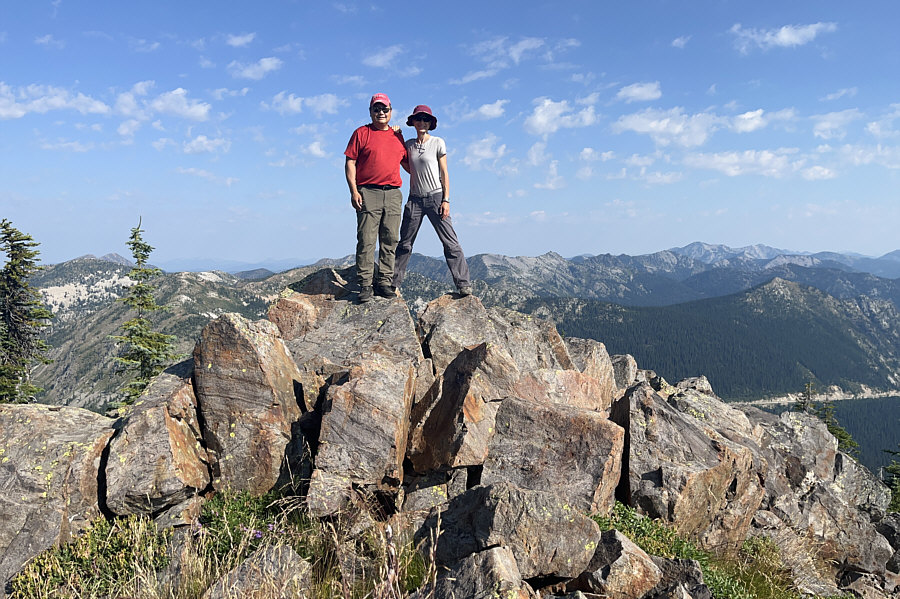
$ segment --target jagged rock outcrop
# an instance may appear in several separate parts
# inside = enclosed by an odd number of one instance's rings
[[[286,290],[269,309],[269,321],[250,321],[230,313],[207,324],[190,360],[159,376],[117,422],[79,409],[0,405],[0,581],[7,579],[32,555],[75,534],[91,517],[101,514],[149,514],[165,525],[184,524],[209,491],[231,488],[261,494],[281,486],[302,495],[309,513],[329,518],[365,503],[378,506],[379,516],[407,524],[434,554],[440,574],[419,596],[474,596],[489,591],[526,599],[553,592],[638,598],[711,597],[696,563],[648,556],[615,530],[603,533],[589,515],[608,513],[615,496],[652,518],[660,518],[704,544],[717,548],[738,547],[748,536],[767,535],[779,546],[801,591],[826,595],[848,589],[865,596],[882,597],[893,591],[898,568],[897,516],[887,514],[887,488],[837,448],[825,425],[807,415],[790,413],[779,416],[723,404],[703,376],[671,385],[627,356],[609,356],[602,342],[562,338],[552,324],[501,308],[485,308],[477,298],[444,295],[426,305],[416,324],[401,297],[356,304],[346,272],[324,268]],[[259,552],[208,591],[208,597],[245,592],[263,574],[301,589],[308,565],[289,553]],[[346,542],[338,549],[340,563],[373,563]],[[374,519],[358,530],[380,526]]]
[[[100,515],[101,467],[103,454],[114,432],[111,419],[79,408],[51,407],[40,405],[0,405],[0,591],[29,558],[54,545],[67,542],[78,535],[91,520]]]
[[[117,515],[138,514],[155,515],[171,509],[176,522],[189,523],[199,516],[199,503],[192,500],[210,484],[209,459],[202,442],[202,432],[197,415],[197,402],[191,381],[193,361],[189,360],[170,368],[154,379],[135,404],[126,409],[126,414],[116,425],[117,433],[110,443],[106,472],[106,506]]]

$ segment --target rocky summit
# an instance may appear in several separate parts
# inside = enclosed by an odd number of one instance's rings
[[[703,376],[671,385],[627,356],[610,356],[601,342],[562,337],[550,322],[501,308],[486,309],[477,297],[442,296],[425,305],[415,322],[401,296],[358,305],[346,271],[323,268],[285,290],[270,306],[267,319],[254,321],[233,313],[220,316],[204,327],[191,358],[163,372],[118,419],[106,418],[77,407],[0,405],[0,579],[5,585],[35,554],[77,536],[94,517],[135,514],[152,517],[164,526],[183,527],[196,521],[201,503],[219,490],[234,489],[261,495],[278,488],[298,495],[311,515],[326,519],[375,498],[383,521],[415,538],[438,567],[438,575],[419,591],[421,597],[473,597],[500,592],[505,597],[600,596],[617,598],[710,597],[697,563],[648,555],[618,530],[602,530],[591,516],[610,514],[616,499],[714,549],[736,547],[751,537],[768,537],[779,547],[799,591],[824,596],[850,592],[867,597],[890,597],[900,582],[900,514],[888,514],[889,489],[839,449],[821,421],[801,413],[772,414],[723,404]],[[255,572],[284,572],[293,580],[308,576],[309,565],[287,549],[257,551],[238,572],[249,589]],[[222,596],[222,582],[206,593]]]

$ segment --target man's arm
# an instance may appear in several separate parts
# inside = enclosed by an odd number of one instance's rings
[[[360,211],[362,208],[362,198],[356,183],[356,161],[347,157],[345,160],[345,174],[351,196],[351,204],[356,211]]]

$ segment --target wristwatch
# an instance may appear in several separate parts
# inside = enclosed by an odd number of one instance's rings
[[[440,201],[443,203],[448,203],[450,202],[449,198],[444,198]]]

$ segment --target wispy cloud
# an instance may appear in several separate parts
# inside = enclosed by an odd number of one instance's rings
[[[41,149],[47,150],[62,151],[81,153],[87,152],[93,148],[93,144],[84,144],[78,141],[68,141],[60,140],[56,142],[42,142],[40,145]]]
[[[129,40],[129,45],[134,52],[145,53],[149,53],[158,50],[162,45],[158,42],[153,42],[143,39],[133,38]]]
[[[670,43],[673,47],[681,49],[685,47],[690,40],[692,36],[688,35],[686,36],[681,36],[675,39]]]
[[[492,103],[485,104],[474,110],[465,114],[461,118],[461,120],[488,120],[502,117],[505,112],[504,106],[510,102],[506,99],[500,99]]]
[[[850,98],[855,97],[858,92],[858,88],[853,87],[851,88],[844,88],[820,98],[821,101],[833,101],[842,98],[846,97]]]
[[[628,131],[649,135],[658,145],[663,146],[674,144],[686,147],[692,147],[704,144],[712,133],[724,124],[723,118],[711,113],[685,114],[682,108],[677,107],[667,110],[647,109],[640,112],[622,116],[612,125],[612,130],[617,133]]]
[[[846,135],[848,126],[855,121],[862,119],[864,115],[856,108],[847,110],[812,116],[815,123],[813,129],[813,133],[815,137],[828,140],[831,139],[843,139]]]
[[[238,61],[232,61],[228,66],[229,71],[233,77],[255,80],[260,80],[268,74],[281,68],[283,64],[282,60],[276,57],[265,57],[254,63],[249,64],[245,64]]]
[[[866,127],[866,131],[877,138],[887,138],[900,136],[900,130],[894,129],[894,124],[896,120],[900,119],[900,103],[891,105],[892,111],[886,114],[881,118],[875,121],[869,122]]]
[[[558,160],[552,160],[549,165],[547,175],[545,181],[536,183],[535,182],[534,187],[539,189],[556,190],[565,187],[565,179],[558,174]]]
[[[35,44],[58,49],[63,49],[66,45],[64,41],[55,39],[52,34],[46,34],[46,35],[35,38],[34,41]]]
[[[34,84],[14,89],[3,82],[0,82],[0,119],[20,118],[30,113],[45,113],[56,110],[74,110],[82,114],[108,114],[111,110],[109,106],[102,102],[81,93],[74,93],[62,88]]]
[[[783,177],[797,170],[802,164],[802,160],[795,160],[796,149],[779,149],[777,150],[753,150],[712,153],[700,153],[687,155],[684,159],[684,164],[690,167],[716,170],[730,177],[745,175],[758,175],[777,178]]]
[[[576,40],[569,39],[559,42],[542,54],[538,51],[548,46],[546,38],[530,37],[521,38],[517,41],[512,41],[506,36],[484,40],[469,46],[469,53],[483,63],[484,67],[471,70],[461,77],[449,81],[454,84],[464,84],[483,79],[493,77],[503,70],[520,64],[527,59],[541,56],[546,63],[552,61],[557,53],[568,48],[576,47],[581,44]]]
[[[589,126],[599,121],[592,105],[580,110],[576,110],[565,100],[557,102],[545,97],[534,99],[535,107],[531,115],[525,119],[524,127],[528,132],[537,135],[546,136],[555,132],[561,128],[569,128]]]
[[[226,38],[226,42],[229,46],[236,47],[245,47],[252,43],[256,37],[256,33],[246,33],[242,34],[229,34]]]
[[[204,135],[198,135],[196,138],[184,143],[183,149],[185,154],[197,154],[206,153],[227,152],[230,148],[231,142],[223,138],[217,138],[211,139]]]
[[[507,154],[507,145],[499,143],[499,138],[495,135],[490,133],[483,138],[468,145],[463,163],[476,170],[482,168],[484,163],[488,162],[492,164]]]
[[[789,109],[773,112],[767,112],[761,108],[753,111],[749,111],[731,118],[730,128],[737,133],[746,133],[755,131],[766,127],[770,124],[777,121],[791,121],[796,119],[796,115],[794,109]]]
[[[639,101],[650,101],[658,99],[662,96],[659,80],[655,82],[639,83],[632,84],[621,88],[617,94],[616,99],[625,101],[627,103]]]
[[[311,110],[319,116],[323,114],[336,114],[340,107],[348,105],[348,101],[333,94],[328,93],[310,97],[302,97],[282,91],[274,96],[271,104],[262,103],[264,108],[274,110],[282,115],[302,113],[304,107]]]
[[[189,100],[187,97],[187,91],[181,87],[176,89],[162,94],[149,103],[149,107],[154,111],[163,114],[168,114],[191,120],[200,121],[206,121],[211,109],[211,105],[197,100]]]
[[[749,53],[751,49],[756,48],[767,50],[778,47],[787,48],[805,45],[815,40],[820,34],[833,32],[837,30],[836,22],[819,22],[814,24],[800,25],[787,25],[777,29],[744,29],[739,22],[729,30],[735,37],[735,47],[743,54]]]
[[[192,167],[187,168],[183,167],[176,168],[176,172],[205,179],[218,184],[225,184],[227,187],[239,181],[239,179],[230,177],[225,178],[219,177],[212,173],[203,169],[200,169]]]
[[[372,50],[368,55],[363,58],[362,63],[367,66],[377,68],[387,68],[393,65],[395,59],[404,52],[404,48],[401,44],[396,44],[383,49]]]

